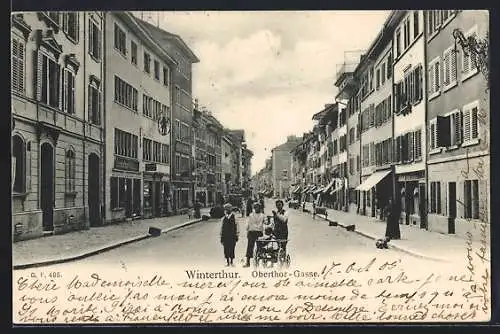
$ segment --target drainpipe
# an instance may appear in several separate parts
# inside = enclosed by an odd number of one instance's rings
[[[99,106],[102,111],[101,126],[101,139],[102,147],[101,145],[102,167],[102,175],[103,179],[101,183],[103,185],[102,198],[102,202],[100,203],[101,211],[101,216],[106,222],[106,211],[107,207],[106,202],[106,185],[108,181],[106,178],[107,161],[107,140],[106,135],[107,121],[106,116],[107,78],[106,66],[107,62],[106,45],[106,35],[107,29],[106,25],[107,13],[103,10],[101,21],[102,42],[100,46],[101,48],[101,87],[102,105]]]
[[[86,180],[85,176],[87,155],[86,157],[86,147],[87,139],[86,132],[87,124],[88,119],[87,114],[88,107],[86,103],[87,99],[87,76],[86,69],[87,65],[86,61],[87,57],[87,42],[86,37],[87,29],[85,29],[85,25],[87,20],[87,14],[88,13],[84,12],[83,33],[83,69],[82,67],[83,75],[83,83],[84,81],[83,90],[83,110],[84,114],[82,119],[83,119],[83,175],[83,199],[84,215],[89,221],[89,228],[90,226],[90,214],[88,204],[86,201],[86,193],[85,188],[88,193],[88,185],[86,186]],[[85,206],[87,208],[85,211]]]
[[[427,134],[426,127],[428,123],[428,119],[429,115],[428,113],[429,103],[427,97],[427,77],[426,75],[428,70],[427,67],[427,31],[426,27],[425,22],[427,22],[426,17],[426,11],[422,11],[423,25],[423,35],[424,53],[424,57],[422,67],[422,77],[423,85],[422,89],[425,102],[424,119],[424,125],[422,129],[423,135],[420,139],[425,138],[425,157],[424,164],[425,168],[424,172],[425,186],[425,191],[423,195],[424,199],[423,204],[420,200],[418,205],[423,206],[424,210],[418,210],[423,213],[424,217],[420,217],[421,223],[419,224],[427,230],[428,230],[428,207],[427,209],[429,183],[428,160],[428,156],[429,146],[427,142]],[[419,196],[423,196],[420,193],[420,188],[419,191]]]

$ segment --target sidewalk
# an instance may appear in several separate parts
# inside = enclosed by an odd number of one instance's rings
[[[178,215],[176,216],[137,220],[98,227],[93,227],[88,230],[75,231],[64,234],[44,237],[13,243],[12,250],[13,257],[12,258],[14,269],[20,269],[64,262],[80,259],[92,255],[130,243],[151,237],[148,233],[149,227],[154,227],[162,230],[163,233],[202,221],[199,219],[188,219],[187,215]],[[201,214],[208,214],[210,209],[202,209]]]
[[[463,257],[465,254],[466,241],[460,237],[427,231],[416,226],[402,225],[400,223],[401,240],[391,240],[388,245],[398,250],[418,257],[440,261],[449,261],[448,256],[454,256]],[[324,215],[317,215],[317,217],[331,221],[337,222],[340,227],[344,227],[351,225],[355,225],[354,232],[374,240],[380,239],[385,236],[386,223],[374,217],[365,216],[332,209],[327,209],[328,215],[326,219]],[[312,203],[307,203],[306,208],[312,210]],[[479,247],[475,242],[475,246]]]

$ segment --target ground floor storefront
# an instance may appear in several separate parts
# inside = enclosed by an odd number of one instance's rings
[[[410,225],[426,229],[427,227],[426,193],[425,171],[424,170],[401,174],[396,175],[396,195],[399,202],[399,207],[401,211],[400,220],[400,224]]]
[[[173,208],[174,213],[179,213],[179,211],[187,209],[193,207],[193,183],[189,181],[172,181],[173,187]]]

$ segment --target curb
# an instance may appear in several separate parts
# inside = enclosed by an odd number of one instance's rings
[[[449,262],[446,260],[441,258],[433,257],[417,253],[417,252],[410,250],[407,249],[398,245],[392,244],[390,243],[388,244],[389,248],[394,249],[413,256],[416,257],[429,260],[440,262]],[[369,239],[374,240],[380,239],[379,238],[367,233],[354,229],[353,233],[354,232],[358,234]],[[317,215],[319,214],[315,215],[329,222],[331,222],[332,221],[323,215]],[[337,225],[345,229],[346,229],[347,225],[345,225],[337,221]]]
[[[141,235],[122,240],[111,244],[106,246],[102,246],[93,250],[87,251],[80,254],[58,259],[48,260],[38,262],[13,265],[12,269],[16,270],[32,268],[57,264],[78,260],[102,253],[125,245],[136,242],[144,240],[152,237],[153,236],[148,233]],[[202,219],[197,219],[186,222],[178,224],[161,230],[162,235],[163,234],[183,228],[203,221]]]

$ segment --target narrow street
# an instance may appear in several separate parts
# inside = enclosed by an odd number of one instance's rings
[[[169,268],[182,266],[223,268],[225,264],[222,247],[219,241],[220,221],[213,219],[206,222],[202,222],[161,236],[134,243],[81,260],[63,264],[48,266],[51,270],[72,271],[76,268],[89,267],[102,267],[108,269],[124,269],[143,268],[146,263],[152,269],[164,270]],[[395,260],[400,259],[416,268],[438,264],[430,260],[421,259],[392,249],[381,250],[376,248],[374,241],[339,227],[328,226],[328,222],[318,218],[313,221],[312,216],[295,210],[289,210],[290,216],[288,253],[290,254],[292,267],[299,268],[306,266],[313,261],[330,261],[335,258],[353,261],[375,257]],[[246,248],[245,219],[236,213],[240,231],[240,239],[236,247],[236,258],[235,263],[236,269],[241,270],[243,260]],[[270,214],[270,201],[266,209],[266,214]]]

